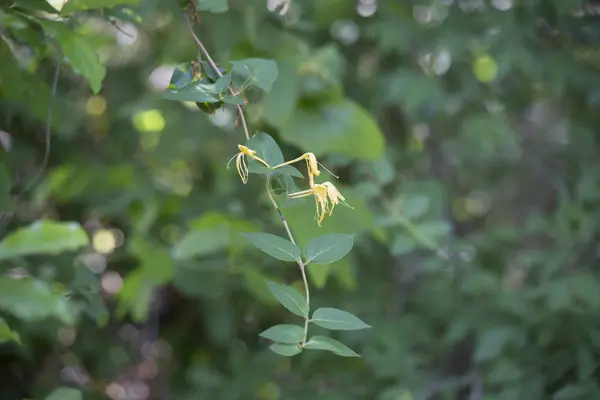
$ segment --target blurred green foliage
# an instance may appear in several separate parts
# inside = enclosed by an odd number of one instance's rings
[[[225,82],[211,77],[206,105],[164,100],[175,68],[198,60],[198,47],[188,31],[179,2],[92,0],[1,0],[0,5],[0,343],[0,391],[3,399],[327,399],[409,400],[414,399],[599,399],[600,301],[597,242],[600,235],[600,172],[597,160],[600,95],[598,5],[593,0],[329,0],[195,0],[199,18],[195,32],[242,93],[227,98]],[[257,174],[244,186],[227,162],[246,141],[234,110],[242,97],[251,132],[266,132],[278,142],[287,161],[309,151],[340,178],[331,178],[354,210],[340,207],[317,228],[313,200],[287,202],[284,187],[274,189],[300,249],[309,249],[314,238],[329,234],[354,235],[352,252],[330,264],[308,264],[314,310],[343,309],[366,320],[372,329],[340,332],[327,339],[325,328],[311,327],[310,347],[329,351],[306,351],[290,359],[270,352],[267,337],[297,340],[296,319],[271,294],[274,289],[303,291],[299,268],[256,250],[242,233],[285,235]],[[277,80],[263,79],[264,66],[276,67]],[[278,353],[294,352],[293,344],[281,343]],[[54,86],[57,60],[62,67]]]

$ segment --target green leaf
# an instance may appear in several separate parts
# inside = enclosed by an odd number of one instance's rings
[[[423,216],[428,210],[430,206],[431,202],[429,196],[414,194],[416,195],[409,195],[404,198],[402,202],[402,213],[406,218],[411,219],[416,219]]]
[[[61,387],[56,389],[47,396],[44,400],[82,400],[83,398],[81,391],[77,389],[65,387]]]
[[[281,343],[290,344],[300,343],[302,340],[304,335],[304,331],[303,327],[295,325],[287,324],[280,324],[269,328],[258,335],[264,338],[277,342]]]
[[[284,158],[280,148],[276,141],[269,135],[263,132],[258,132],[248,140],[246,145],[251,149],[256,151],[256,155],[264,160],[268,164],[273,167],[284,162]],[[264,170],[268,170],[263,166]]]
[[[52,14],[57,14],[58,10],[52,5],[45,0],[14,0],[13,4],[22,8],[36,11],[38,10],[46,12]]]
[[[271,350],[276,353],[280,355],[289,357],[294,356],[300,353],[301,353],[302,350],[298,344],[290,344],[274,343],[268,348]]]
[[[504,346],[510,339],[514,331],[510,328],[492,328],[490,329],[486,329],[480,337],[478,341],[474,358],[479,361],[484,361],[493,359],[501,353]]]
[[[354,241],[354,235],[344,234],[337,234],[328,234],[315,238],[308,243],[305,250],[306,263],[312,262],[318,264],[328,264],[336,261],[340,259],[348,253],[352,249]]]
[[[218,79],[215,83],[215,88],[220,92],[218,93],[223,93],[228,89],[231,84],[231,82],[232,78],[230,74],[226,74],[222,76],[218,78]]]
[[[227,0],[196,0],[195,2],[197,11],[207,11],[213,13],[221,13],[225,12],[229,9]]]
[[[419,245],[412,236],[407,235],[403,232],[400,232],[395,238],[390,249],[391,254],[396,256],[409,253],[415,249]]]
[[[68,251],[74,251],[89,244],[89,237],[83,228],[77,222],[58,222],[50,220],[38,220],[27,226],[19,229],[6,236],[0,244],[0,260],[23,256],[41,254],[57,254]]]
[[[10,192],[12,188],[12,179],[8,169],[2,161],[2,159],[0,158],[0,212],[15,212],[15,204]],[[3,151],[0,147],[0,157],[1,157]]]
[[[288,310],[296,315],[307,318],[309,313],[309,307],[304,296],[295,289],[289,286],[277,283],[271,281],[267,281],[267,286],[273,295],[279,302],[282,305]]]
[[[227,104],[234,105],[243,105],[245,104],[244,99],[238,96],[227,95],[223,97],[222,101]]]
[[[300,257],[300,249],[294,244],[288,240],[281,237],[265,233],[246,233],[242,235],[249,239],[254,246],[275,258],[283,261],[294,262]]]
[[[163,93],[161,97],[168,100],[171,100],[187,102],[212,103],[220,102],[219,97],[220,92],[214,84],[209,84],[195,81],[179,89],[172,88]]]
[[[171,281],[175,272],[175,266],[167,251],[162,247],[154,244],[139,236],[131,238],[128,250],[140,261],[140,266],[145,276],[156,284],[163,284]]]
[[[278,76],[278,70],[276,61],[257,58],[251,58],[242,60],[229,62],[233,65],[231,72],[235,86],[244,88],[251,87],[256,87],[261,89],[266,92],[270,91]]]
[[[4,276],[0,276],[0,309],[5,310],[22,319],[30,322],[37,321],[52,317],[57,318],[66,324],[71,325],[75,323],[75,315],[66,297],[61,293],[54,290],[44,282],[40,280],[26,278],[22,279],[17,279]]]
[[[154,291],[156,285],[149,278],[144,275],[143,269],[139,268],[125,277],[122,288],[118,293],[118,297],[119,303],[117,309],[117,314],[121,317],[129,314],[134,322],[143,322],[147,319]]]
[[[333,308],[320,308],[313,312],[310,322],[327,329],[334,330],[358,330],[372,327],[367,324],[351,313],[341,310]]]
[[[103,10],[105,16],[115,18],[120,20],[125,21],[131,22],[135,24],[141,24],[143,20],[141,16],[136,12],[129,8],[125,7],[116,7],[114,8],[109,8]]]
[[[279,131],[282,139],[289,143],[297,146],[306,151],[312,152],[318,157],[328,153],[337,153],[361,160],[376,160],[383,154],[385,143],[384,137],[374,118],[358,104],[350,100],[345,100],[324,104],[317,108],[298,108],[284,128]]]
[[[194,230],[187,232],[173,248],[172,253],[174,258],[180,260],[204,256],[223,250],[229,245],[230,241],[229,229],[224,224],[210,229]]]
[[[309,350],[324,350],[332,352],[337,355],[345,357],[361,357],[357,353],[342,343],[329,337],[317,335],[310,338],[305,344],[302,348]]]
[[[94,49],[89,38],[85,36],[70,30],[65,23],[46,20],[40,20],[46,32],[52,37],[59,42],[63,55],[75,72],[85,77],[95,95],[100,91],[102,83],[106,74],[106,67],[101,63],[98,55]]]
[[[97,9],[108,8],[124,4],[135,5],[139,4],[139,0],[68,0],[66,4],[62,8],[59,13],[64,16],[72,13],[87,10]]]
[[[10,341],[11,341],[15,342],[19,344],[21,343],[19,334],[16,332],[12,331],[6,322],[1,316],[0,318],[0,344]]]
[[[296,107],[299,97],[299,77],[297,67],[290,63],[278,63],[279,76],[275,83],[262,102],[262,110],[265,121],[274,127],[280,129],[284,128],[291,117]]]

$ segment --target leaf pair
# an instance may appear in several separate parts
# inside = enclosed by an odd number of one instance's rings
[[[311,263],[320,264],[328,264],[337,261],[346,255],[352,249],[354,242],[354,235],[344,234],[328,234],[312,239],[306,246],[304,251],[305,259],[305,264]],[[301,251],[297,245],[286,239],[275,235],[264,233],[247,233],[243,235],[250,240],[254,246],[275,258],[282,261],[295,262],[301,257]]]

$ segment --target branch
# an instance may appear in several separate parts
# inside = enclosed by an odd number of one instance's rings
[[[187,28],[195,42],[198,47],[215,73],[220,77],[224,76],[223,75],[205,47],[195,33],[190,23],[188,15],[184,12],[184,17],[186,24]],[[250,136],[247,124],[243,110],[242,105],[236,105],[236,109],[243,128],[246,139],[249,140]],[[230,86],[228,91],[235,96],[236,94]]]
[[[222,77],[223,75],[205,47],[194,32],[188,16],[184,11],[184,16],[187,28],[196,44],[211,67],[218,76]],[[287,220],[273,197],[269,183],[266,183],[265,189],[273,207],[278,215],[286,231],[288,237],[291,242],[296,245],[296,242],[290,229]],[[300,256],[296,261],[300,269],[304,286],[307,304],[310,308],[310,294],[306,272],[306,267]],[[244,113],[241,105],[236,105],[237,112],[241,121],[246,139],[249,139],[250,137]],[[304,323],[304,332],[301,344],[302,346],[306,343],[308,331],[309,318],[306,317]],[[230,86],[229,90],[232,95],[236,94]]]

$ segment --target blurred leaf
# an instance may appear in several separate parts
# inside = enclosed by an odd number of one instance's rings
[[[312,283],[316,288],[321,289],[325,287],[328,279],[331,274],[333,267],[331,264],[310,264],[307,266],[308,274]]]
[[[422,217],[428,210],[430,205],[430,201],[429,197],[422,195],[415,195],[417,194],[404,197],[402,204],[402,213],[409,219],[413,220]]]
[[[328,264],[337,261],[343,257],[352,249],[354,242],[354,235],[342,234],[328,234],[316,238],[310,241],[305,248],[306,263],[312,262],[316,264]]]
[[[295,66],[288,63],[278,63],[279,72],[278,77],[272,88],[265,97],[262,103],[263,116],[266,122],[273,126],[280,129],[284,127],[291,117],[296,107],[299,96],[299,75]]]
[[[332,352],[338,356],[349,357],[361,357],[351,349],[345,345],[338,341],[328,337],[324,336],[313,336],[305,343],[304,348],[308,350],[324,350]]]
[[[15,212],[15,204],[13,199],[11,195],[12,185],[12,179],[7,168],[5,166],[0,158],[0,212]],[[2,149],[0,147],[0,157],[2,153]]]
[[[230,244],[230,236],[228,227],[223,224],[212,229],[192,230],[187,232],[175,245],[172,251],[173,257],[179,260],[205,256],[209,254],[223,250]]]
[[[276,283],[271,281],[267,281],[268,288],[276,299],[288,310],[296,315],[306,318],[309,312],[309,307],[304,296],[299,293],[296,289],[286,285]]]
[[[75,222],[58,222],[50,220],[38,220],[27,226],[18,229],[7,236],[0,243],[0,260],[5,259],[38,254],[57,254],[67,251],[74,251],[89,244],[89,238],[87,234],[79,224]]]
[[[135,24],[141,24],[143,20],[141,16],[130,8],[124,7],[116,7],[112,8],[108,8],[103,10],[105,16],[115,18],[120,20],[125,21],[131,22]]]
[[[0,318],[0,344],[10,341],[14,341],[14,342],[19,344],[21,343],[19,334],[16,332],[12,331],[6,322],[1,316]]]
[[[300,348],[298,344],[291,344],[273,343],[269,348],[269,349],[278,354],[284,356],[290,357],[298,354],[301,353],[302,349]]]
[[[320,308],[315,310],[310,321],[315,324],[324,328],[334,330],[356,330],[372,328],[354,315],[345,311],[333,308]]]
[[[60,14],[64,16],[72,13],[86,10],[107,8],[125,4],[137,5],[139,2],[139,0],[68,0],[65,4],[60,11]]]
[[[486,329],[480,337],[477,346],[474,357],[478,361],[485,361],[490,360],[500,355],[504,346],[510,339],[513,334],[512,328],[492,328],[490,329]]]
[[[51,14],[55,14],[59,11],[52,5],[45,0],[17,0],[12,3],[21,7],[26,9],[43,11]]]
[[[215,84],[211,84],[195,81],[179,89],[169,89],[161,95],[163,99],[187,102],[212,103],[216,103],[220,101],[219,97],[222,92],[218,89]]]
[[[22,279],[15,279],[4,276],[0,276],[0,309],[3,309],[24,320],[33,322],[52,317],[57,318],[65,324],[70,325],[75,324],[75,313],[65,295],[57,292],[50,287],[44,282],[39,280],[26,278]]]
[[[303,327],[295,325],[285,324],[281,324],[269,328],[261,333],[259,336],[276,342],[288,344],[293,344],[300,343],[302,340],[304,335],[304,331]]]
[[[155,287],[155,284],[145,275],[143,270],[138,268],[124,278],[122,287],[118,293],[118,303],[117,312],[120,317],[124,317],[127,313],[130,315],[133,321],[138,322],[142,322],[146,320],[149,312]]]
[[[412,237],[407,235],[403,232],[400,232],[395,238],[390,249],[391,254],[397,256],[409,253],[415,249],[418,245],[416,241]]]
[[[63,54],[66,60],[71,66],[75,72],[84,76],[90,85],[92,91],[96,94],[100,91],[102,83],[106,74],[106,68],[100,61],[99,57],[93,47],[90,38],[70,30],[66,24],[59,22],[43,20],[41,22],[46,32],[59,42]]]
[[[145,277],[149,278],[154,284],[163,284],[168,282],[174,277],[175,267],[171,258],[166,250],[162,247],[155,245],[140,237],[135,237],[130,240],[129,249],[131,253],[140,260],[140,267]]]
[[[80,390],[74,388],[60,387],[51,392],[44,400],[82,400],[83,398],[82,394]]]
[[[225,12],[229,9],[228,4],[228,0],[195,0],[196,10],[199,11],[207,11],[213,13],[221,13]]]
[[[275,258],[282,261],[295,262],[300,256],[300,249],[294,244],[288,240],[277,236],[265,233],[247,233],[243,234],[254,246]]]
[[[280,132],[282,139],[291,144],[296,145],[305,151],[312,152],[318,157],[328,153],[339,153],[360,160],[375,160],[383,154],[385,140],[378,125],[372,116],[358,104],[350,100],[346,99],[341,101],[326,104],[314,109],[298,108],[286,125]]]
[[[324,92],[332,88],[336,88],[340,83],[344,74],[345,65],[344,64],[344,58],[336,46],[331,44],[318,49],[306,60],[300,65],[297,72],[301,78],[303,92],[311,94]]]
[[[256,87],[261,89],[266,92],[270,91],[278,76],[278,70],[276,61],[257,58],[250,58],[237,61],[229,61],[233,66],[231,72],[235,86],[243,88],[248,87]]]

